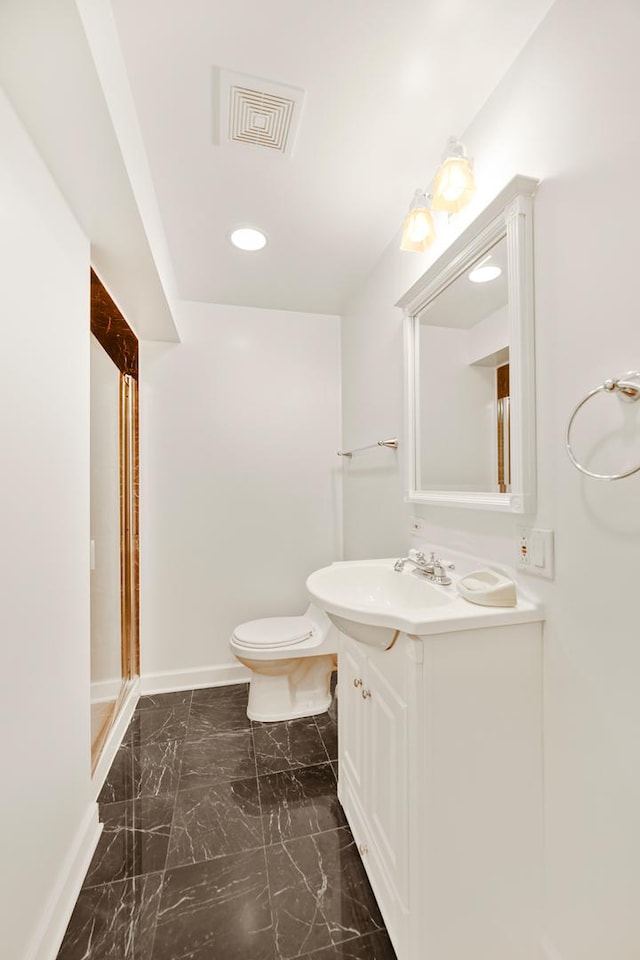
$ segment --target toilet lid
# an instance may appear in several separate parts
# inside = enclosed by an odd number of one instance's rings
[[[308,617],[282,617],[280,618],[267,618],[250,621],[237,626],[233,635],[236,643],[241,646],[249,648],[281,648],[298,644],[310,638],[313,634],[313,623]]]

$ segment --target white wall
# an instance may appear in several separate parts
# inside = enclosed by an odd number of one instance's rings
[[[84,850],[97,827],[97,807],[91,802],[89,720],[89,246],[4,95],[0,91],[0,306],[3,366],[0,387],[3,460],[1,482],[3,668],[0,695],[0,734],[2,745],[0,912],[3,956],[24,960],[49,957],[43,939],[51,950],[61,933],[51,915],[61,895],[73,855]]]
[[[419,488],[439,490],[457,489],[472,490],[494,490],[497,481],[496,428],[496,377],[495,368],[467,363],[469,330],[422,324],[419,331],[420,345],[420,420],[419,435],[421,440],[420,475]]]
[[[141,344],[141,597],[142,671],[148,689],[166,681],[148,676],[186,670],[202,672],[183,679],[186,684],[217,679],[216,667],[233,662],[226,645],[230,632],[239,622],[261,616],[296,614],[306,609],[305,579],[311,571],[341,556],[339,479],[340,413],[339,321],[336,317],[182,302],[175,315],[182,340],[181,345]]]
[[[509,323],[508,306],[503,306],[467,330],[467,363],[487,363],[495,367],[506,361],[501,357],[498,363],[495,357],[509,351]]]
[[[548,617],[545,634],[546,956],[555,960],[636,960],[640,953],[640,925],[637,918],[640,851],[640,693],[640,642],[637,589],[640,566],[640,475],[611,485],[580,477],[566,458],[563,435],[570,409],[587,391],[609,377],[640,366],[640,333],[636,276],[640,195],[631,183],[640,149],[637,95],[640,85],[640,7],[635,0],[614,0],[606,5],[570,0],[559,0],[464,137],[475,160],[479,194],[474,209],[478,211],[515,172],[542,178],[535,204],[535,276],[538,401],[538,510],[531,522],[556,529],[556,581],[527,581],[546,601]],[[343,318],[344,436],[372,437],[402,423],[402,377],[401,318],[393,304],[430,262],[430,258],[400,253],[393,242]],[[408,548],[407,516],[420,512],[427,520],[426,539],[513,562],[517,519],[478,512],[403,505],[403,470],[399,464],[347,475],[345,490],[345,556],[399,554]],[[473,216],[473,209],[453,223],[451,237]]]

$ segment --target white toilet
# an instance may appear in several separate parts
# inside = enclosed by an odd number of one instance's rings
[[[236,627],[229,641],[231,650],[237,660],[249,668],[251,673],[247,714],[250,719],[265,722],[281,721],[320,714],[327,710],[331,702],[330,680],[337,665],[338,633],[323,611],[311,604],[303,616],[263,618],[247,622]]]

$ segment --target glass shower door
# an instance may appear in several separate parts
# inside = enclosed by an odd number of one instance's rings
[[[92,272],[91,285],[90,405],[91,465],[90,491],[91,555],[91,721],[92,770],[96,765],[132,682],[139,675],[138,516],[138,447],[137,340],[96,275]]]

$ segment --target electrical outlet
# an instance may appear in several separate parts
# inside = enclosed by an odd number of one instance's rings
[[[410,519],[410,531],[411,535],[417,536],[422,534],[424,530],[424,522],[422,518],[413,515]]]
[[[554,553],[553,530],[527,527],[519,527],[517,531],[518,535],[517,556],[517,566],[524,572],[550,579],[554,577]]]
[[[531,532],[531,528],[520,527],[522,528],[518,528],[519,539],[518,548],[518,566],[522,568],[528,568],[530,565],[530,560],[529,541]]]

